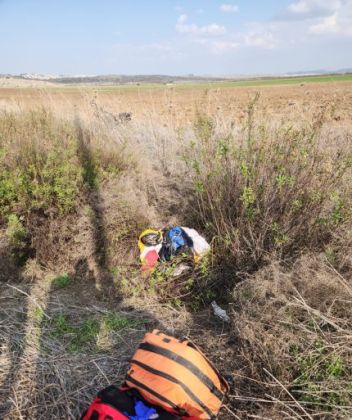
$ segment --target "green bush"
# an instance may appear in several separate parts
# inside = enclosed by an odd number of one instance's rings
[[[63,215],[73,211],[77,206],[81,192],[86,188],[93,189],[98,187],[98,181],[110,176],[117,176],[122,171],[129,167],[130,162],[122,147],[120,148],[102,133],[101,138],[95,133],[83,128],[81,123],[65,122],[59,120],[44,110],[38,110],[20,114],[1,112],[0,117],[0,218],[4,218],[10,213],[22,214],[35,210],[48,210],[52,213]]]
[[[8,224],[6,232],[8,238],[11,246],[15,248],[21,248],[25,245],[27,240],[29,236],[29,233],[22,223],[19,219],[17,215],[11,214],[8,218]]]
[[[79,192],[83,184],[82,175],[82,169],[77,154],[77,141],[75,134],[74,127],[68,124],[57,122],[52,115],[42,111],[18,115],[2,113],[0,117],[0,217],[5,217],[10,211],[19,214],[36,209],[55,209],[60,213],[70,212],[75,206]]]
[[[27,258],[29,249],[29,244],[30,234],[26,228],[21,220],[14,214],[10,214],[8,217],[6,233],[13,256],[15,261],[18,265],[22,265]]]

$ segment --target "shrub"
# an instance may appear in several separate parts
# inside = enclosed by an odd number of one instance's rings
[[[71,237],[71,231],[67,228],[78,214],[81,205],[88,205],[92,212],[94,226],[98,226],[102,219],[99,208],[100,195],[99,190],[102,182],[109,181],[115,182],[120,173],[135,163],[124,151],[125,146],[115,143],[108,132],[100,132],[87,127],[80,121],[63,121],[42,109],[18,114],[4,112],[0,113],[0,224],[5,223],[9,214],[17,215],[23,222],[23,226],[31,233],[33,249],[42,263],[49,264],[51,254],[55,260],[58,254],[65,254],[58,248],[61,243],[66,249]],[[20,253],[16,258],[23,259],[24,253],[17,248],[13,251]],[[103,231],[99,225],[99,233]],[[55,248],[51,246],[55,242]]]
[[[323,117],[319,116],[310,125],[296,126],[283,123],[280,127],[274,127],[267,123],[260,124],[254,122],[256,99],[249,106],[247,124],[239,130],[230,129],[224,130],[208,117],[199,116],[194,128],[195,139],[186,152],[184,158],[190,171],[197,204],[196,216],[202,228],[207,230],[212,237],[223,265],[227,263],[236,270],[253,271],[263,263],[270,252],[284,258],[292,258],[305,249],[321,249],[330,241],[332,233],[350,217],[351,184],[348,179],[351,173],[352,159],[351,149],[340,139],[330,139],[323,128]]]
[[[61,121],[43,109],[20,114],[13,114],[4,112],[0,114],[0,218],[5,216],[11,212],[21,214],[35,210],[49,211],[62,215],[73,211],[77,205],[83,188],[96,188],[99,180],[109,176],[115,176],[130,166],[122,147],[118,147],[103,133],[99,139],[99,134],[84,128],[81,122],[76,123]]]
[[[8,226],[6,232],[8,238],[11,246],[15,247],[16,248],[21,248],[25,245],[28,238],[29,234],[27,230],[19,219],[16,214],[11,214],[8,218]]]
[[[28,231],[21,220],[14,214],[9,214],[8,219],[6,233],[12,253],[15,261],[18,265],[22,265],[25,261],[29,253],[29,245],[30,235]]]
[[[60,123],[54,119],[52,115],[44,111],[32,112],[19,115],[2,113],[0,117],[0,218],[12,211],[20,214],[36,209],[55,209],[62,214],[71,211],[76,205],[77,197],[82,186],[82,170],[77,155],[77,142],[73,127],[65,123]]]

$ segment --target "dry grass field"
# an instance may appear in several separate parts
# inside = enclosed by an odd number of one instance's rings
[[[176,335],[190,337],[231,380],[231,390],[218,419],[349,419],[352,407],[352,81],[245,87],[200,86],[52,87],[0,87],[0,419],[77,419],[99,388],[123,380],[131,355],[146,331],[156,327]],[[173,224],[196,227],[212,244],[210,257],[185,277],[172,277],[173,267],[164,267],[147,277],[140,274],[137,245],[138,234],[146,227],[161,227]],[[232,321],[226,324],[214,317],[209,303],[215,299],[227,311]]]
[[[208,86],[184,85],[165,86],[161,85],[149,86],[111,86],[81,87],[77,86],[49,87],[45,84],[39,87],[0,87],[0,109],[15,110],[26,110],[42,106],[60,115],[70,116],[78,111],[83,113],[91,111],[92,103],[96,103],[106,111],[116,114],[120,112],[131,112],[135,121],[143,121],[152,117],[158,118],[160,122],[175,125],[182,125],[193,121],[197,111],[221,118],[225,118],[234,123],[241,123],[246,117],[246,106],[255,93],[259,91],[261,98],[260,113],[271,115],[270,118],[281,118],[285,119],[301,114],[301,118],[309,117],[311,113],[317,112],[326,105],[334,105],[338,112],[337,119],[348,123],[351,119],[352,85],[351,80],[325,83],[304,83],[289,85],[275,85],[247,87],[222,87],[222,83],[213,83]]]

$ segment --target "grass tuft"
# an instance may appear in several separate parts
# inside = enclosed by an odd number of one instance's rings
[[[59,289],[64,288],[70,284],[72,280],[70,276],[66,273],[65,273],[58,276],[53,279],[52,284],[54,287]]]
[[[120,331],[124,329],[131,329],[140,327],[144,325],[144,321],[140,319],[130,317],[117,313],[111,312],[101,316],[83,320],[78,322],[72,319],[66,314],[61,314],[57,315],[47,322],[45,320],[49,335],[59,340],[69,352],[98,352],[105,349],[99,344],[101,340],[100,335],[106,336],[107,334]]]

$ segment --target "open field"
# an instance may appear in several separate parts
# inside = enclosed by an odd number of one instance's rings
[[[236,123],[243,121],[246,114],[246,106],[251,97],[258,91],[261,96],[261,111],[270,113],[271,117],[280,118],[290,115],[300,115],[304,118],[307,112],[316,112],[328,104],[333,104],[338,110],[340,119],[349,121],[351,117],[352,83],[341,76],[338,82],[319,83],[319,78],[307,79],[310,83],[295,82],[302,79],[292,79],[295,84],[285,85],[276,84],[276,80],[258,81],[264,84],[256,86],[257,81],[250,82],[254,86],[238,83],[238,85],[220,83],[206,86],[202,85],[148,86],[139,86],[111,87],[103,86],[89,87],[37,88],[20,89],[16,88],[0,88],[0,109],[25,110],[40,106],[52,109],[56,114],[70,116],[77,112],[90,114],[95,104],[114,114],[121,112],[131,112],[133,117],[137,121],[144,121],[156,117],[166,123],[179,125],[192,122],[198,111],[228,119]]]
[[[298,78],[292,85],[263,80],[261,85],[171,86],[108,87],[0,88],[0,419],[76,419],[98,390],[112,382],[122,381],[132,354],[146,331],[156,327],[178,336],[189,336],[225,374],[232,377],[230,392],[218,419],[348,419],[352,412],[352,80],[341,77],[337,80]],[[172,225],[194,226],[208,239],[212,248],[210,257],[184,277],[172,277],[173,267],[167,266],[146,277],[139,270],[137,237],[144,228]],[[228,313],[232,321],[225,323],[214,317],[209,303],[215,299]],[[119,113],[131,113],[131,120],[123,117]]]
[[[227,78],[222,79],[202,78],[197,79],[184,77],[182,78],[170,76],[148,76],[132,77],[124,76],[122,79],[117,76],[107,76],[103,77],[99,76],[88,76],[80,78],[76,82],[75,78],[55,78],[47,80],[43,79],[16,77],[0,77],[0,87],[29,87],[49,87],[76,88],[80,86],[96,88],[101,87],[111,89],[117,88],[134,89],[139,89],[162,88],[166,85],[170,86],[174,85],[182,89],[193,88],[208,88],[245,86],[280,85],[303,83],[352,81],[352,73],[341,74],[308,75],[285,77],[261,77],[248,79],[244,78],[233,79]]]

